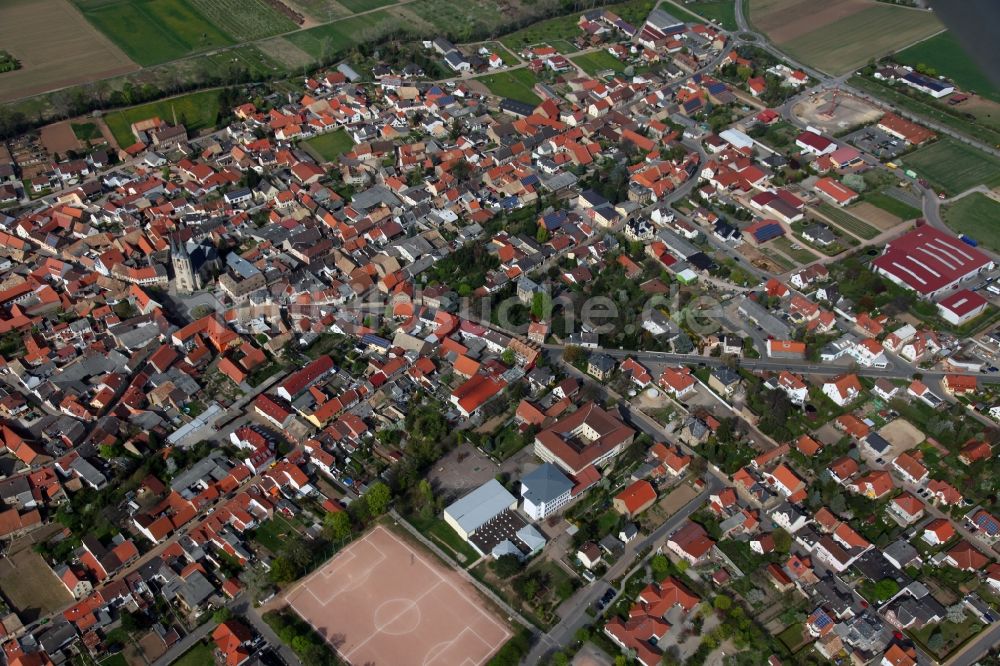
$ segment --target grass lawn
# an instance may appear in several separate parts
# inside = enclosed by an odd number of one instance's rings
[[[206,642],[203,641],[198,643],[174,662],[173,666],[201,666],[214,663],[213,648]]]
[[[1000,103],[1000,89],[987,78],[979,67],[967,54],[956,37],[950,32],[944,32],[912,46],[898,53],[893,57],[900,62],[915,67],[920,63],[936,70],[938,75],[943,75],[954,81],[961,90],[975,91],[979,95]]]
[[[99,666],[130,666],[122,653],[120,652],[99,662]]]
[[[777,249],[790,258],[799,263],[805,265],[817,260],[817,255],[804,248],[802,243],[794,243],[786,237],[782,237],[774,240],[772,245]],[[798,249],[792,249],[793,244],[801,245]]]
[[[816,207],[819,212],[840,228],[865,240],[869,240],[877,236],[879,232],[877,229],[848,213],[842,209],[824,202],[817,205]]]
[[[946,207],[943,212],[943,218],[947,225],[957,233],[966,234],[976,240],[983,246],[994,251],[1000,251],[1000,203],[979,192],[976,192],[962,198]]]
[[[254,540],[273,554],[280,552],[285,540],[296,531],[293,525],[277,513],[272,518],[261,523],[256,530],[254,534]]]
[[[598,71],[611,70],[622,73],[627,65],[623,62],[604,50],[594,52],[573,57],[571,60],[589,74],[594,76]]]
[[[926,147],[918,150],[903,158],[906,168],[914,170],[919,176],[929,181],[931,185],[953,196],[981,184],[991,187],[1000,186],[1000,159],[987,154],[950,138],[944,138]]]
[[[102,139],[101,131],[95,123],[85,122],[87,123],[72,123],[71,127],[77,139],[81,141],[93,141]]]
[[[441,518],[436,517],[429,521],[424,521],[414,518],[409,519],[409,522],[434,543],[458,562],[462,567],[467,567],[480,558],[479,554],[464,540]]]
[[[887,194],[880,192],[875,192],[863,195],[863,200],[903,220],[909,220],[922,216],[922,211]]]
[[[759,137],[755,133],[755,137],[770,147],[779,152],[783,151],[793,145],[800,130],[789,122],[782,120],[769,126]]]
[[[499,41],[494,41],[492,42],[485,42],[482,44],[501,57],[505,66],[513,66],[519,64],[519,59]]]
[[[792,262],[782,254],[774,249],[763,247],[757,249],[770,260],[774,263],[778,265],[782,272],[788,271],[795,268],[795,264]]]
[[[355,143],[343,128],[308,139],[304,143],[308,150],[313,153],[325,162],[335,162],[340,155],[351,150]]]
[[[197,51],[211,49],[234,44],[234,39],[212,23],[187,0],[121,0],[108,2],[104,0],[77,0],[77,4],[86,19],[116,44],[133,60],[140,65],[148,66],[176,59]]]
[[[105,121],[121,148],[134,144],[136,140],[130,129],[131,123],[157,116],[169,122],[173,122],[175,112],[178,122],[184,122],[190,134],[205,129],[214,128],[219,112],[219,91],[202,91],[150,103],[109,113],[105,117]]]
[[[526,68],[503,72],[477,78],[496,95],[535,105],[541,103],[541,98],[533,91],[533,87],[537,81],[536,77]]]
[[[801,623],[796,623],[791,625],[778,634],[778,638],[785,646],[792,653],[796,652],[804,641],[804,625]]]
[[[725,30],[734,31],[738,30],[738,26],[736,20],[734,3],[727,0],[697,0],[688,5],[692,11],[712,21],[714,21]],[[667,9],[672,12],[672,7]]]
[[[597,518],[597,529],[598,535],[602,537],[611,532],[619,523],[621,516],[618,512],[612,509],[609,509]]]
[[[962,623],[943,622],[933,625],[928,625],[918,630],[910,630],[911,635],[925,648],[927,652],[943,660],[948,655],[970,638],[981,631],[983,627],[972,618]],[[927,645],[931,635],[939,632],[943,639],[943,647],[936,652]]]

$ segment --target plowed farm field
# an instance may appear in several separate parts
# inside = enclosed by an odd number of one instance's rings
[[[750,18],[754,27],[765,34],[780,48],[805,64],[835,75],[846,73],[866,64],[869,60],[906,47],[941,31],[944,27],[931,12],[867,0],[829,0],[819,3],[814,0],[750,0]]]
[[[5,49],[21,62],[21,69],[0,74],[0,103],[48,91],[130,72],[139,68],[119,48],[87,22],[79,12],[66,0],[3,0],[0,4],[0,42]]]

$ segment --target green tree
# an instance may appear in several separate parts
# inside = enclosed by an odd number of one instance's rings
[[[717,610],[725,612],[731,608],[732,604],[731,598],[725,595],[720,594],[715,597],[713,601],[713,605]]]
[[[781,553],[788,553],[791,546],[791,535],[784,529],[779,528],[772,531],[772,536],[776,550]]]
[[[392,498],[390,488],[384,483],[379,481],[375,483],[369,488],[365,494],[369,509],[374,516],[383,515],[388,509]]]
[[[426,479],[421,479],[417,486],[417,493],[419,502],[425,506],[430,505],[433,509],[434,497],[433,488],[430,482]]]
[[[220,624],[225,622],[232,618],[233,614],[231,609],[225,606],[218,608],[213,614],[212,617],[215,622]]]
[[[552,300],[550,295],[540,290],[533,295],[531,310],[532,315],[538,320],[545,321],[551,318],[552,310]]]
[[[663,581],[671,572],[673,567],[670,561],[665,555],[659,553],[650,558],[650,568],[655,581]]]
[[[351,537],[352,533],[352,527],[350,517],[348,513],[344,511],[338,511],[333,513],[328,513],[323,517],[324,528],[330,539],[337,543],[342,543]]]
[[[541,244],[543,244],[549,241],[550,235],[547,229],[543,226],[539,226],[539,227],[536,233],[536,241]]]
[[[881,601],[884,601],[889,599],[899,591],[899,586],[893,579],[884,579],[875,584],[874,589],[874,594],[877,599]]]
[[[503,351],[501,355],[501,361],[506,365],[512,367],[516,362],[516,354],[513,349],[508,348]]]
[[[279,584],[286,583],[293,581],[298,577],[298,571],[295,565],[286,556],[278,556],[271,561],[270,577],[272,581]]]
[[[496,575],[501,578],[508,579],[522,571],[523,565],[519,558],[512,554],[507,554],[498,558],[493,562],[492,567]]]
[[[572,365],[578,363],[586,359],[587,354],[581,346],[569,345],[564,348],[564,361]]]

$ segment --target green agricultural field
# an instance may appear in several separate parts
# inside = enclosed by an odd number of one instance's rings
[[[324,23],[348,16],[353,13],[342,5],[345,3],[339,3],[334,0],[293,0],[288,4],[303,12],[308,16],[320,23]]]
[[[232,37],[238,42],[251,41],[276,34],[292,31],[298,27],[295,23],[275,9],[261,0],[190,0],[191,4],[209,19],[213,23]]]
[[[821,214],[840,228],[856,236],[865,240],[869,240],[878,236],[879,230],[857,218],[840,208],[828,203],[824,203],[817,204],[816,208]]]
[[[593,75],[600,71],[609,70],[622,73],[627,65],[619,59],[613,56],[605,50],[594,52],[577,56],[571,58],[571,60],[587,73]]]
[[[395,4],[397,0],[339,0],[339,4],[351,11],[353,13],[358,13],[375,9],[390,5]]]
[[[491,92],[501,97],[509,98],[523,102],[538,105],[542,99],[532,90],[537,80],[534,75],[526,67],[515,70],[502,72],[481,77],[477,79],[489,88]]]
[[[869,8],[819,27],[815,30],[778,44],[780,48],[806,63],[834,75],[844,74],[865,64],[872,59],[884,55],[922,38],[927,37],[942,29],[941,24],[932,13],[907,9],[881,3],[873,3]]]
[[[436,28],[452,39],[460,42],[477,39],[500,32],[502,27],[508,23],[509,17],[501,10],[500,5],[492,0],[466,0],[462,2],[451,0],[415,0],[406,4],[406,9]]]
[[[130,129],[130,124],[155,116],[173,123],[175,112],[178,122],[184,122],[190,133],[214,127],[219,114],[219,91],[203,91],[159,101],[109,113],[105,117],[105,121],[121,148],[134,144],[136,140]]]
[[[863,200],[903,220],[909,220],[922,216],[922,211],[887,194],[880,192],[875,192],[864,195]]]
[[[340,155],[352,149],[354,145],[353,141],[344,129],[337,129],[337,130],[308,139],[304,143],[308,150],[322,160],[326,162],[336,162]]]
[[[212,49],[235,44],[234,39],[215,26],[186,0],[77,0],[77,5],[86,19],[115,43],[133,60],[140,65],[148,66],[176,59],[197,51]]]
[[[349,18],[291,34],[285,39],[317,59],[331,58],[350,49],[353,45],[375,40],[386,34],[409,27],[402,19],[386,9]]]
[[[526,47],[542,43],[548,43],[563,53],[572,52],[576,47],[567,50],[564,45],[554,43],[558,41],[565,41],[571,45],[574,39],[582,34],[578,25],[579,11],[569,15],[537,22],[527,27],[507,35],[500,40],[513,52],[519,52]],[[606,9],[615,13],[624,20],[637,26],[641,25],[651,10],[658,4],[657,0],[630,0],[630,1],[606,6]]]
[[[973,91],[996,102],[1000,102],[1000,89],[987,78],[981,69],[967,54],[955,36],[950,32],[944,32],[912,46],[896,54],[895,59],[902,63],[913,66],[924,65],[935,70],[937,75],[944,75],[956,83],[962,90]]]
[[[263,78],[269,75],[280,74],[290,69],[289,67],[266,54],[257,46],[248,44],[233,49],[229,49],[208,55],[199,56],[221,72],[227,72],[229,67],[243,67],[256,77]]]
[[[921,177],[929,181],[933,187],[953,196],[965,191],[977,185],[985,185],[989,187],[1000,185],[1000,159],[987,154],[950,138],[945,138],[907,155],[904,160],[905,167],[914,171]]]
[[[947,206],[943,211],[943,218],[947,225],[958,234],[965,234],[973,238],[983,246],[996,252],[1000,252],[1000,207],[1000,203],[982,193],[976,192],[962,198]]]
[[[550,43],[554,40],[563,40],[571,44],[580,33],[577,22],[578,15],[559,17],[539,22],[505,36],[501,40],[506,47],[515,52],[521,52],[524,48],[541,43]]]
[[[734,1],[726,0],[694,0],[685,4],[686,8],[694,14],[715,22],[724,29],[730,31],[739,30],[736,22]],[[664,4],[663,9],[678,18],[686,20],[686,16],[678,14],[678,6],[671,1]]]

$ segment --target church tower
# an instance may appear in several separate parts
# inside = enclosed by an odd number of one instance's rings
[[[181,294],[191,294],[197,287],[192,260],[182,240],[175,244],[171,239],[171,258],[174,274],[176,291]]]

